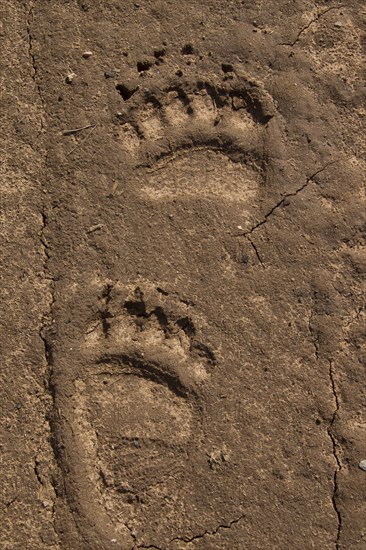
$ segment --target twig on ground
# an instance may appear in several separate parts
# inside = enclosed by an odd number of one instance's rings
[[[85,142],[91,135],[94,130],[97,126],[99,124],[95,124],[90,126],[91,128],[90,132],[88,133],[86,137],[82,140],[71,150],[66,154],[68,156],[72,154],[78,147],[85,143]]]
[[[64,137],[65,136],[73,135],[82,131],[96,126],[95,124],[88,124],[86,126],[74,129],[66,130],[63,133]]]

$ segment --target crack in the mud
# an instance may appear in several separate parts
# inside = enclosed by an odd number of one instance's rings
[[[308,177],[303,185],[294,191],[286,194],[283,197],[276,205],[272,207],[270,211],[263,216],[265,217],[249,230],[236,236],[244,236],[248,238],[248,235],[250,235],[257,229],[266,223],[268,219],[273,213],[275,211],[283,205],[286,200],[291,197],[295,196],[305,189],[306,189],[309,184],[313,182],[313,178],[322,172],[330,166],[338,162],[339,161],[331,161],[318,170]]]
[[[366,310],[366,304],[364,303],[358,307],[355,311],[353,316],[351,316],[351,317],[344,326],[343,328],[345,329],[349,329],[353,323],[354,323],[360,319],[362,312]]]
[[[136,546],[134,545],[131,550],[139,549],[146,550],[150,549],[157,550],[163,550],[162,548],[154,545],[144,546],[145,545],[140,545]]]
[[[299,41],[302,34],[307,30],[323,16],[329,12],[336,9],[340,9],[346,6],[342,5],[338,5],[340,6],[332,6],[324,10],[320,13],[317,13],[315,17],[308,22],[310,23],[307,24],[299,30],[295,39],[291,42],[287,42],[279,43],[279,45],[289,46],[292,47]]]
[[[51,373],[52,369],[51,360],[51,349],[47,338],[46,331],[52,324],[53,314],[53,310],[55,302],[54,281],[53,277],[50,274],[48,264],[50,260],[50,248],[45,235],[48,223],[48,217],[44,208],[41,212],[42,222],[39,237],[43,250],[44,255],[43,272],[45,280],[48,281],[48,286],[49,296],[48,309],[45,313],[39,331],[39,335],[43,343],[46,369],[45,378],[45,386],[47,392],[48,390],[53,402],[54,398],[51,389]]]
[[[5,502],[4,504],[4,508],[7,509],[15,502],[16,502],[19,497],[19,493],[13,497]]]
[[[341,460],[338,451],[338,443],[333,433],[333,426],[340,408],[340,404],[335,381],[334,372],[334,368],[332,360],[329,359],[329,372],[330,384],[335,403],[335,407],[329,424],[327,430],[329,437],[331,440],[333,450],[333,454],[336,465],[333,478],[333,487],[332,504],[338,521],[337,532],[335,540],[335,546],[336,550],[340,548],[339,544],[342,526],[342,519],[337,500],[338,486],[338,474],[342,468]]]
[[[31,62],[31,66],[32,70],[31,75],[33,81],[39,98],[40,104],[42,105],[43,111],[45,111],[45,107],[42,94],[42,90],[37,78],[38,71],[36,59],[34,51],[34,41],[32,31],[32,27],[34,20],[34,15],[35,3],[31,2],[27,18],[26,28],[28,40],[28,49],[29,55]],[[40,117],[40,129],[38,133],[38,137],[41,136],[44,130],[44,124],[42,114]]]
[[[313,326],[313,312],[311,309],[310,315],[308,321],[308,327],[314,349],[314,354],[317,361],[319,358],[319,335],[318,333]]]
[[[51,325],[54,305],[55,301],[54,286],[54,280],[50,273],[48,266],[50,258],[50,248],[45,235],[48,222],[45,205],[44,204],[40,213],[41,219],[39,238],[42,248],[44,256],[43,269],[44,280],[47,281],[47,289],[49,294],[48,305],[47,309],[44,313],[43,319],[39,327],[39,336],[43,343],[45,367],[44,382],[44,389],[50,396],[53,404],[54,402],[54,396],[51,390],[51,350],[47,339],[46,332]],[[34,13],[36,2],[31,0],[26,19],[26,28],[28,47],[28,51],[30,62],[30,75],[34,84],[35,96],[38,96],[39,116],[39,125],[35,141],[39,140],[43,137],[45,130],[44,116],[46,115],[46,106],[43,97],[41,87],[39,83],[37,62],[34,50],[34,40],[32,30],[34,22]],[[36,454],[34,461],[34,473],[39,484],[44,485],[45,482],[39,469],[40,464]],[[52,500],[52,528],[57,538],[58,536],[55,521],[55,504],[56,496]],[[47,167],[47,151],[44,151],[44,167]],[[54,480],[50,479],[50,482],[56,494],[56,489]],[[51,433],[52,431],[48,415],[46,413],[46,420],[49,424]]]
[[[264,263],[259,253],[258,249],[256,245],[248,235],[245,235],[245,237],[248,241],[253,249],[259,262],[263,269],[265,268]]]
[[[43,270],[44,277],[48,282],[49,299],[48,306],[48,310],[44,315],[43,320],[39,329],[39,336],[43,343],[45,367],[44,383],[45,391],[49,394],[53,407],[54,405],[54,394],[51,387],[51,376],[52,372],[51,353],[51,349],[47,337],[47,330],[52,324],[53,314],[53,310],[55,302],[54,279],[50,276],[48,264],[50,259],[50,248],[45,235],[48,223],[48,217],[44,207],[41,213],[42,225],[40,231],[39,237],[43,250],[44,255]],[[44,483],[38,469],[39,462],[36,455],[35,460],[34,471],[39,483],[43,485]],[[52,524],[53,530],[57,537],[57,530],[55,524],[55,505],[56,497],[53,498],[52,507],[53,512],[52,519]],[[46,417],[50,430],[52,434],[51,420],[48,414]],[[51,479],[51,484],[56,495],[57,488]]]
[[[231,521],[227,524],[220,524],[218,527],[211,531],[206,531],[197,535],[195,535],[191,537],[177,537],[173,538],[170,542],[179,541],[186,542],[184,543],[189,543],[199,539],[203,538],[208,535],[214,536],[215,535],[222,529],[229,529],[234,525],[241,521],[245,516],[245,514],[241,514],[240,516]]]
[[[40,240],[42,244],[44,253],[46,258],[46,260],[44,263],[44,272],[46,272],[48,268],[47,269],[47,264],[50,258],[49,247],[49,245],[45,237],[45,233],[48,223],[48,217],[44,209],[41,213],[42,219],[42,226],[40,236]]]
[[[37,479],[40,485],[44,485],[44,481],[43,483],[42,477],[39,470],[40,462],[37,457],[37,454],[34,458],[34,466],[33,468]]]

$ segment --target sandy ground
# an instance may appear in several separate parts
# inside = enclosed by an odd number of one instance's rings
[[[1,7],[1,205],[2,375],[1,496],[2,514],[1,549],[55,549],[326,549],[361,550],[366,548],[366,471],[359,466],[366,456],[364,119],[365,115],[365,12],[360,1],[312,2],[306,0],[194,1],[3,0]]]

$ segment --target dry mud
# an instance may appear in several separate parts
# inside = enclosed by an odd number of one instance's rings
[[[364,58],[366,14],[360,1],[194,1],[3,0],[1,7],[2,75],[1,117],[2,381],[2,516],[1,549],[91,549],[322,549],[362,550],[366,548],[366,473],[358,465],[366,456],[364,119],[365,115]]]

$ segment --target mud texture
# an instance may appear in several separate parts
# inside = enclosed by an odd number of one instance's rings
[[[130,549],[318,549],[361,550],[366,548],[366,473],[358,464],[366,458],[365,276],[365,101],[364,68],[366,11],[357,0],[338,2],[297,0],[180,2],[99,0],[3,0],[1,8],[2,135],[1,221],[2,277],[2,516],[1,548],[36,550]]]

